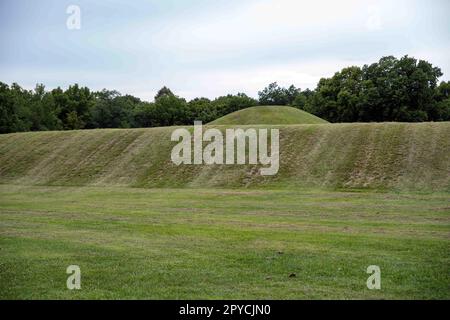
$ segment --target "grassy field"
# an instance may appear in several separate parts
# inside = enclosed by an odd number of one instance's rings
[[[247,128],[249,112],[264,129],[267,123],[280,130],[280,169],[277,175],[264,177],[258,174],[259,165],[174,165],[169,158],[174,143],[169,140],[174,127],[142,129],[119,129],[23,133],[0,135],[0,299],[55,298],[60,299],[117,298],[194,299],[198,298],[255,299],[450,299],[450,123],[292,124],[307,120],[301,110],[279,107],[257,107],[232,114],[208,126],[224,130],[232,125]],[[82,290],[73,292],[66,288],[66,267],[79,264],[82,274]],[[382,290],[369,290],[366,286],[368,265],[377,265],[381,268]]]
[[[0,298],[55,298],[59,299],[116,298],[207,298],[302,299],[306,298],[375,299],[450,298],[450,206],[448,193],[379,192],[358,190],[333,191],[310,189],[280,190],[180,189],[149,189],[106,187],[67,187],[0,185]],[[66,290],[66,267],[72,263],[81,267],[81,290]],[[370,264],[381,267],[382,290],[368,290],[366,269]]]
[[[327,121],[304,111],[296,108],[285,106],[258,106],[248,108],[231,113],[213,121],[209,124],[216,125],[249,125],[253,124],[278,125],[305,124],[321,124],[328,123]]]

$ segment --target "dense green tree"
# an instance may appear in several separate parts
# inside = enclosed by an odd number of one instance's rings
[[[185,100],[176,96],[172,94],[173,95],[165,95],[161,96],[155,101],[154,106],[154,118],[157,124],[161,126],[182,125],[187,123],[187,104]]]
[[[85,123],[81,120],[77,112],[75,111],[71,111],[68,113],[66,113],[64,121],[65,123],[65,128],[68,129],[72,130],[76,130],[84,128]]]
[[[280,87],[276,82],[270,84],[265,88],[262,91],[258,92],[259,98],[259,103],[262,105],[291,105],[299,93],[301,89],[297,89],[293,84],[288,89]]]
[[[196,120],[201,121],[204,123],[207,123],[216,119],[218,112],[215,104],[214,104],[207,98],[196,98],[188,102],[188,119],[192,122]]]
[[[141,101],[137,98],[133,97],[129,95],[123,96],[115,90],[111,91],[105,89],[101,91],[94,93],[95,98],[95,102],[90,111],[90,119],[88,127],[95,128],[128,128],[134,126],[134,110]]]
[[[94,106],[95,100],[93,93],[86,87],[80,87],[76,84],[69,87],[64,93],[64,102],[61,106],[61,112],[60,116],[63,123],[65,129],[80,129],[84,128],[86,124],[90,121],[90,112],[92,107]]]
[[[420,121],[433,120],[432,116],[434,105],[434,99],[435,89],[437,85],[438,79],[442,74],[439,68],[434,67],[428,62],[421,60],[417,61],[416,59],[406,56],[400,59],[391,56],[382,58],[379,62],[363,67],[364,79],[364,90],[372,91],[372,94],[366,96],[364,101],[368,106],[372,107],[371,110],[364,110],[366,119],[372,119],[374,118],[378,121]]]
[[[35,88],[34,92],[32,92],[29,100],[29,116],[31,124],[30,130],[36,131],[51,130],[57,130],[62,128],[62,123],[58,116],[59,116],[60,109],[55,105],[53,100],[51,94],[45,91],[45,86],[41,84],[37,84]]]
[[[293,104],[296,99],[300,94],[301,93],[301,89],[299,88],[297,88],[293,85],[286,89],[284,89],[285,94],[287,98],[287,104],[289,105],[293,105]]]
[[[157,123],[155,113],[155,104],[153,103],[146,102],[142,102],[138,104],[134,110],[133,114],[134,126],[137,127],[154,127],[159,126],[159,123]]]
[[[361,88],[362,70],[358,67],[350,67],[334,74],[332,78],[320,80],[316,90],[316,94],[311,101],[313,108],[307,107],[308,110],[326,119],[332,119],[336,122],[349,122],[357,120],[360,106],[359,102]]]
[[[439,105],[436,101],[436,88],[439,78],[442,74],[439,68],[434,67],[428,62],[405,56],[400,59],[390,56],[381,58],[377,63],[363,66],[363,68],[355,67],[346,68],[327,79],[321,79],[313,95],[306,103],[305,109],[331,122],[380,121],[415,121],[440,120],[445,111],[437,111],[438,108],[445,109],[445,105]]]
[[[314,92],[309,89],[307,89],[303,91],[299,91],[297,95],[295,97],[291,105],[300,109],[306,110],[308,107],[308,103],[312,96],[313,96]]]
[[[239,93],[236,95],[230,95],[219,97],[212,101],[213,106],[217,111],[217,116],[220,117],[226,114],[257,105],[258,101],[250,97],[243,93]]]
[[[439,86],[436,89],[435,98],[436,102],[435,107],[433,110],[432,119],[436,121],[450,121],[450,81],[446,82],[441,82]]]
[[[7,84],[0,82],[0,133],[5,133],[21,131],[25,131],[26,127],[21,118],[21,114],[19,114],[17,107],[15,104],[12,92],[10,88]]]
[[[188,104],[188,111],[187,113],[188,123],[191,123],[195,120],[200,120],[205,124],[229,113],[253,106],[257,105],[258,102],[254,99],[242,93],[238,93],[237,95],[229,95],[216,98],[212,101],[206,98],[198,98],[191,100]]]
[[[174,95],[170,89],[165,86],[158,91],[154,98],[155,100],[155,101],[162,97],[167,96],[172,96]]]

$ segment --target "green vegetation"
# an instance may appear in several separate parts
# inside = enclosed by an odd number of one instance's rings
[[[42,84],[38,84],[33,91],[24,89],[17,84],[9,86],[0,81],[0,133],[5,133],[29,131],[68,130],[103,128],[131,128],[154,127],[191,124],[196,120],[200,120],[206,123],[232,112],[245,108],[256,105],[257,101],[241,93],[219,97],[211,101],[206,98],[198,98],[188,101],[173,94],[168,88],[164,87],[156,94],[154,102],[146,102],[130,95],[123,96],[117,91],[104,90],[97,92],[92,92],[88,87],[80,87],[76,84],[64,91],[60,87],[47,92]]]
[[[0,298],[53,298],[61,299],[118,298],[193,299],[197,298],[302,299],[318,298],[359,299],[449,299],[449,236],[450,228],[448,194],[387,193],[375,192],[336,192],[316,190],[277,190],[147,189],[92,187],[37,187],[2,185],[0,189]],[[73,264],[81,267],[81,290],[66,290],[66,267]],[[370,264],[381,267],[381,290],[368,290],[366,269]]]
[[[207,123],[233,112],[257,105],[290,105],[306,111],[330,122],[372,122],[395,121],[401,122],[442,121],[450,121],[450,82],[441,82],[438,86],[438,79],[442,75],[441,70],[427,62],[405,56],[399,60],[393,57],[384,57],[377,63],[361,67],[350,67],[336,73],[332,78],[320,80],[315,90],[302,90],[292,85],[288,88],[282,88],[275,82],[259,92],[259,102],[243,93],[224,96],[211,100],[207,98],[196,98],[188,102],[184,98],[176,96],[169,88],[164,87],[158,91],[153,102],[146,102],[130,95],[122,95],[117,91],[105,89],[95,93],[86,87],[81,87],[76,84],[65,90],[58,88],[48,91],[39,83],[34,90],[27,90],[14,83],[10,86],[0,82],[0,133],[31,131],[106,128],[134,128],[182,125],[191,125],[195,119]]]
[[[40,85],[33,91],[24,90],[15,84],[10,87],[0,83],[0,132],[45,130],[41,132],[9,133],[0,136],[0,299],[172,298],[289,299],[319,298],[370,299],[449,299],[450,169],[450,122],[331,124],[302,110],[284,106],[253,106],[258,102],[244,94],[230,95],[211,100],[204,98],[187,101],[163,87],[151,103],[113,91],[92,92],[77,85],[48,92]],[[285,90],[274,83],[260,93],[260,104],[290,104],[319,115],[330,121],[413,121],[450,119],[449,83],[436,84],[441,71],[422,61],[387,57],[370,66],[346,68],[329,79],[322,79],[315,91],[302,91],[292,86]],[[192,124],[196,119],[222,130],[232,127],[280,129],[280,170],[276,176],[260,176],[259,165],[174,165],[169,158],[174,142],[169,138],[176,127],[134,128]],[[66,267],[73,264],[81,266],[83,290],[71,291],[66,288]],[[368,265],[380,265],[382,274],[382,290],[370,291],[366,287]],[[81,130],[88,128],[127,128]]]
[[[274,177],[260,177],[257,166],[174,166],[170,160],[172,128],[79,130],[69,131],[15,133],[0,135],[0,299],[172,298],[286,299],[327,298],[356,299],[450,299],[449,280],[450,209],[449,204],[450,122],[416,124],[394,123],[372,124],[322,124],[274,126],[280,129],[281,171]],[[66,267],[73,264],[81,266],[82,290],[69,291],[66,287]],[[366,268],[370,265],[380,265],[382,274],[382,290],[368,290]],[[227,126],[214,125],[224,131]]]
[[[441,82],[438,86],[438,80],[442,75],[441,70],[425,61],[406,56],[400,59],[390,56],[381,58],[377,63],[365,65],[361,68],[356,66],[345,68],[330,78],[322,78],[314,91],[308,90],[302,91],[292,85],[288,88],[279,87],[277,83],[273,83],[259,93],[259,102],[264,105],[279,104],[291,105],[300,108],[331,122],[383,122],[387,121],[408,122],[435,121],[450,121],[450,82]]]
[[[394,57],[384,57],[377,63],[366,65],[361,68],[357,67],[346,68],[329,79],[321,79],[314,94],[305,105],[305,109],[332,122],[385,121],[406,121],[413,122],[450,120],[450,110],[449,83],[443,82],[438,88],[438,79],[442,74],[440,69],[424,61],[405,56],[399,60]]]
[[[271,124],[275,125],[290,124],[313,124],[326,123],[328,122],[304,111],[292,107],[282,106],[257,106],[234,112],[216,120],[210,123],[212,125],[239,125],[262,124]]]
[[[275,126],[280,129],[280,170],[276,176],[261,176],[258,171],[259,165],[215,165],[211,166],[191,165],[177,166],[170,161],[171,149],[177,143],[169,141],[173,128],[80,130],[60,132],[35,132],[0,135],[0,183],[7,184],[37,185],[106,186],[157,187],[169,187],[279,188],[296,189],[302,187],[394,189],[399,190],[450,191],[450,138],[450,122],[412,124],[404,123],[291,125]],[[227,126],[215,126],[223,130]]]

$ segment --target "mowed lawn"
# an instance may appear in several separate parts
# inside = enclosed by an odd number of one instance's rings
[[[33,187],[0,185],[0,299],[86,299],[90,298],[163,299],[238,299],[326,299],[330,298],[345,299],[450,299],[450,195],[446,193],[388,193],[369,191],[286,190],[156,189],[81,187]],[[67,290],[66,285],[68,265],[79,265],[81,269],[81,290]],[[369,290],[366,286],[368,265],[378,265],[381,269],[381,290]]]

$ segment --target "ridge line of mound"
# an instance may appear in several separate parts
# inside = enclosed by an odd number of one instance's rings
[[[209,123],[212,125],[248,125],[252,124],[255,125],[259,124],[270,125],[307,124],[329,123],[327,121],[320,118],[305,111],[293,107],[285,106],[254,106],[256,107],[251,107],[237,111],[224,116]]]

